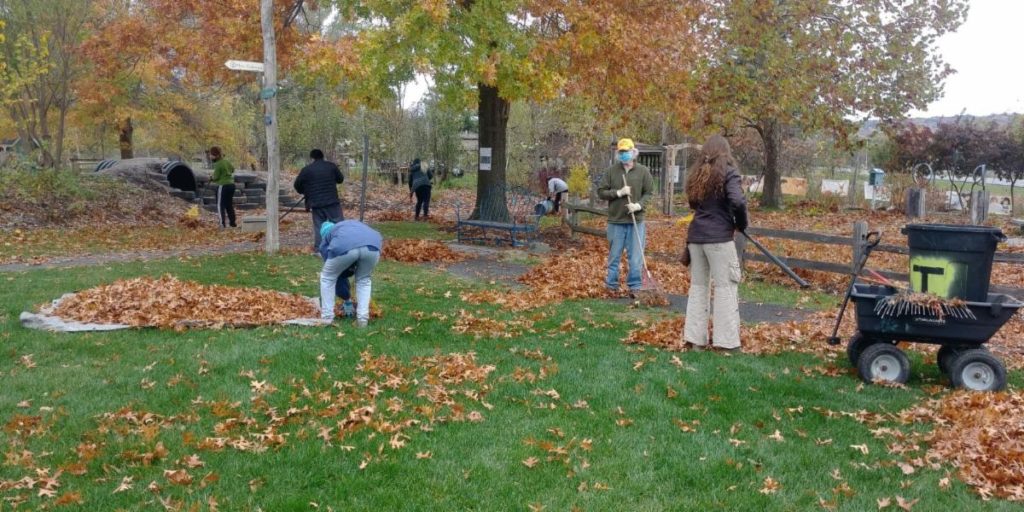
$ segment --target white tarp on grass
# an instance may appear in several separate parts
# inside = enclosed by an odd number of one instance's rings
[[[55,300],[50,304],[41,308],[38,313],[22,312],[19,318],[23,327],[54,332],[93,332],[119,330],[133,328],[133,326],[124,324],[109,324],[87,323],[64,319],[53,314],[56,309],[62,301],[76,294],[68,293]],[[281,323],[287,325],[314,326],[326,324],[319,318],[294,318]],[[319,311],[319,299],[305,297],[316,306],[316,310]],[[231,327],[251,327],[243,325],[231,325]],[[183,327],[193,327],[184,324]]]

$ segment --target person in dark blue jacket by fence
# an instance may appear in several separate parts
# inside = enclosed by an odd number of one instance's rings
[[[360,221],[349,220],[335,223],[326,220],[321,226],[321,239],[320,252],[325,261],[320,276],[321,302],[321,318],[333,322],[335,298],[337,282],[342,273],[354,266],[354,272],[356,292],[356,325],[364,328],[368,323],[372,288],[371,273],[379,261],[383,240],[381,234]]]
[[[310,158],[314,161],[302,169],[294,182],[294,189],[305,197],[306,209],[311,212],[314,237],[314,248],[319,249],[321,240],[320,231],[321,224],[326,221],[337,222],[344,219],[337,188],[339,184],[343,183],[344,177],[336,164],[324,160],[324,153],[318,149],[313,149],[310,153]]]

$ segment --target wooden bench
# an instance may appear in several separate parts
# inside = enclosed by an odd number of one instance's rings
[[[465,204],[460,200],[455,201],[457,242],[493,242],[497,244],[508,243],[514,247],[526,246],[537,239],[539,231],[540,220],[542,216],[535,213],[534,208],[544,198],[525,189],[511,188],[506,191],[506,205],[512,222],[503,222],[472,219],[466,218],[472,211],[472,205]],[[507,232],[508,237],[487,237],[487,231]],[[478,230],[483,234],[476,236],[472,236],[468,230]]]

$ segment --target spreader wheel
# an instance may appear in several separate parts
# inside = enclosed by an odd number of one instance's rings
[[[850,339],[847,346],[847,355],[852,366],[856,368],[858,365],[858,360],[866,348],[878,342],[878,341],[865,336],[858,330]]]
[[[864,349],[860,356],[857,364],[858,374],[863,381],[870,383],[877,381],[892,383],[904,383],[909,379],[910,365],[909,360],[905,353],[894,345],[887,343],[874,343]]]
[[[968,349],[967,347],[952,345],[942,345],[937,354],[937,364],[941,372],[948,375],[953,363],[958,356]]]
[[[1006,368],[1000,360],[984,349],[967,349],[960,353],[953,361],[950,367],[950,379],[953,387],[977,391],[996,391],[1006,389]]]

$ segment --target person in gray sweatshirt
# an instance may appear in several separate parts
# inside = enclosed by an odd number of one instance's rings
[[[372,287],[371,277],[373,270],[379,262],[383,241],[381,234],[360,221],[346,220],[336,223],[326,221],[321,226],[321,243],[319,249],[324,262],[320,275],[321,309],[321,319],[333,322],[336,288],[337,282],[342,273],[354,266],[356,301],[356,326],[366,328],[369,318]]]

